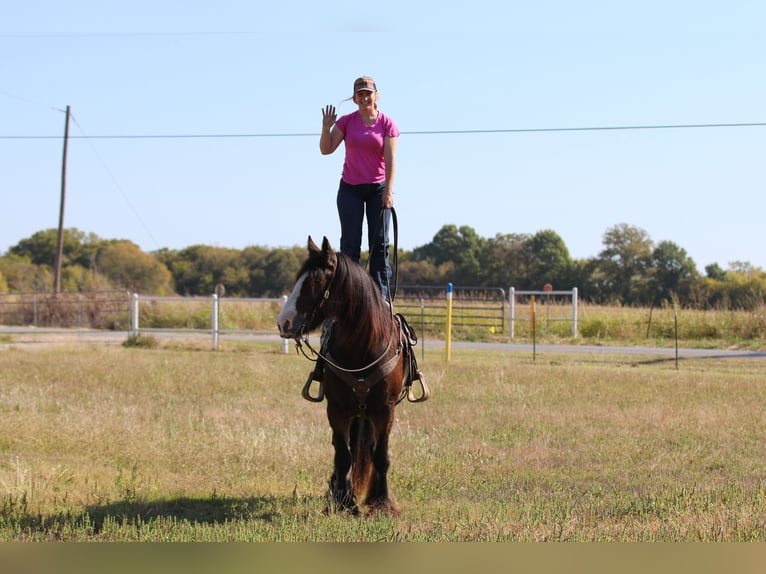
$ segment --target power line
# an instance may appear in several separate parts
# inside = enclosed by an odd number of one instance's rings
[[[488,129],[443,130],[428,130],[402,131],[401,135],[450,135],[536,133],[568,132],[607,131],[657,130],[766,127],[766,122],[748,122],[746,123],[716,123],[609,126],[569,127]],[[73,136],[69,139],[219,139],[278,138],[301,137],[318,137],[320,133],[276,133],[180,134],[137,134]],[[61,135],[0,135],[0,139],[20,140],[60,139]]]
[[[605,126],[583,127],[555,128],[527,128],[505,129],[465,130],[421,131],[417,131],[405,132],[409,135],[467,134],[513,133],[533,133],[556,132],[599,131],[611,131],[675,129],[727,128],[754,127],[762,127],[766,126],[766,122],[749,122],[751,123],[691,124],[643,125],[623,126]]]
[[[66,110],[58,107],[42,103],[38,101],[30,99],[25,97],[10,93],[4,90],[0,90],[0,95],[15,99],[32,105],[45,108],[51,110],[64,113],[66,112]]]
[[[133,134],[111,135],[99,135],[87,136],[87,139],[192,139],[259,138],[284,137],[315,137],[321,135],[318,133],[244,133],[242,134]],[[14,139],[18,140],[31,139],[60,139],[62,136],[6,136],[0,135],[0,139]],[[85,136],[70,136],[70,139],[85,139]]]
[[[161,32],[85,32],[63,33],[4,33],[0,34],[0,39],[5,40],[21,40],[30,39],[34,40],[43,39],[97,39],[120,38],[165,37],[196,37],[219,36],[240,36],[265,35],[269,32],[233,31],[218,31],[182,32]]]

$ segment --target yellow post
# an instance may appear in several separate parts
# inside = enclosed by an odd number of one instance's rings
[[[449,362],[451,358],[451,336],[452,314],[452,305],[453,287],[452,283],[448,283],[447,292],[447,307],[446,330],[446,336],[445,340],[446,344],[446,361]]]

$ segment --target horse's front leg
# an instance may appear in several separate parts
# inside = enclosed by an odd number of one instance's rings
[[[389,489],[388,478],[388,471],[390,466],[389,447],[389,437],[392,425],[390,421],[378,428],[384,429],[377,437],[375,448],[373,454],[373,463],[374,469],[372,485],[365,504],[372,513],[378,513],[394,517],[398,517],[400,513],[399,509]],[[391,420],[394,414],[391,413]]]
[[[350,511],[355,514],[359,511],[354,501],[354,492],[349,477],[349,473],[352,462],[352,457],[348,443],[347,433],[333,429],[332,442],[335,451],[334,462],[334,470],[329,483],[331,501],[328,511]]]

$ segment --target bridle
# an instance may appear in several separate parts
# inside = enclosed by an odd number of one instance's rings
[[[336,362],[329,353],[323,353],[312,346],[308,338],[308,326],[313,324],[314,320],[321,309],[331,296],[331,291],[342,260],[338,257],[338,264],[329,281],[326,289],[320,294],[314,307],[309,317],[303,324],[296,340],[296,349],[307,359],[314,362],[320,359],[345,382],[352,387],[359,401],[360,409],[364,410],[364,401],[371,388],[381,379],[391,372],[399,360],[399,356],[403,347],[401,337],[395,354],[386,361],[393,344],[395,336],[392,332],[386,347],[378,357],[363,367],[352,369],[343,367]],[[320,392],[316,397],[309,394],[309,389],[312,381],[310,377],[302,392],[303,397],[312,402],[321,402],[323,398],[323,392],[320,387]],[[315,358],[312,358],[304,349],[304,344]],[[377,375],[374,380],[367,379],[371,375]]]
[[[300,349],[300,338],[302,338],[311,351],[315,352],[308,342],[308,326],[313,324],[318,313],[330,297],[332,287],[333,287],[338,268],[340,265],[340,258],[337,258],[337,265],[331,276],[326,288],[319,296],[316,303],[313,308],[311,313],[303,323],[296,339],[296,343]]]

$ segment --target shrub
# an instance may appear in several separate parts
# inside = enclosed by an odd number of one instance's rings
[[[150,349],[157,348],[159,345],[158,341],[156,337],[138,334],[136,335],[132,334],[123,342],[122,346],[126,348],[146,348]]]

